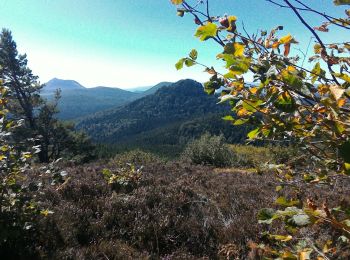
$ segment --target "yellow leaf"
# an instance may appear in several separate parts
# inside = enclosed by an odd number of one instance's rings
[[[304,251],[299,252],[299,260],[310,260],[310,256],[312,252],[312,249],[304,249]]]
[[[32,157],[32,155],[30,153],[26,152],[27,153],[23,153],[23,157],[27,159]]]
[[[237,112],[237,114],[239,117],[244,116],[248,114],[248,110],[244,109],[246,108],[242,108],[238,110],[240,111]]]
[[[346,174],[349,175],[350,173],[350,163],[344,163],[344,169]]]
[[[317,108],[315,111],[319,113],[323,113],[327,112],[327,111],[326,107],[322,106],[322,107]]]
[[[244,89],[244,83],[240,81],[234,81],[236,82],[232,82],[231,85],[231,86],[235,88],[236,91],[240,91]]]
[[[46,217],[50,214],[53,214],[53,212],[47,209],[43,210],[42,211],[41,209],[40,214]]]
[[[272,44],[272,48],[276,49],[277,48],[278,48],[280,44],[281,43],[277,41]]]
[[[350,76],[346,74],[342,73],[334,73],[335,76],[342,79],[343,80],[349,83],[350,83]]]
[[[267,108],[263,108],[259,110],[261,113],[266,113],[264,114],[269,113],[270,110]]]
[[[337,101],[338,107],[343,107],[346,103],[346,99],[342,98],[341,98]]]
[[[286,252],[283,252],[282,257],[282,259],[287,259],[294,260],[294,259],[296,260],[297,258],[294,254],[288,251],[284,251]]]
[[[287,71],[291,72],[295,72],[296,70],[297,69],[293,66],[288,66],[287,69]]]
[[[256,94],[258,89],[255,87],[251,88],[249,90],[252,94]]]
[[[236,21],[237,19],[237,17],[235,16],[230,16],[227,18],[230,23]]]
[[[1,151],[5,152],[9,150],[9,147],[6,145],[2,146],[0,148]]]
[[[285,236],[283,235],[270,235],[270,238],[272,238],[279,241],[286,242],[292,240],[292,236],[290,235]]]
[[[327,241],[324,245],[322,252],[324,253],[328,253],[330,250],[330,246],[332,245],[333,241],[331,240],[327,240]]]
[[[277,186],[275,190],[277,191],[275,192],[277,192],[283,189],[283,187],[279,185],[280,186]]]
[[[241,43],[234,43],[234,56],[243,56],[245,48],[245,45]]]
[[[293,38],[292,37],[290,34],[287,35],[279,39],[279,43],[282,44],[286,44],[291,42]]]
[[[238,42],[236,43],[229,43],[225,45],[224,50],[224,54],[232,54],[236,57],[241,56],[243,56],[245,48],[245,45],[242,43],[238,43]],[[220,57],[219,54],[218,57]]]
[[[326,95],[324,94],[328,93],[329,89],[329,86],[325,85],[321,84],[323,85],[319,85],[317,89],[317,91],[322,95]]]
[[[322,49],[321,45],[319,44],[315,44],[314,47],[314,53],[316,54],[320,54]]]
[[[0,155],[0,160],[2,160],[6,158],[6,156],[2,155]]]
[[[229,28],[228,26],[227,31],[232,32],[234,32],[236,29],[236,23],[235,23],[237,19],[237,17],[235,16],[230,16],[226,19],[228,19]]]
[[[174,5],[178,5],[183,3],[183,0],[171,0],[171,1]]]

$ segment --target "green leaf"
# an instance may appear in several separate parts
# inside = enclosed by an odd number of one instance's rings
[[[287,71],[283,71],[281,75],[282,75],[282,80],[287,84],[298,89],[302,87],[303,83],[299,76],[298,76]]]
[[[195,35],[197,37],[202,41],[204,41],[212,37],[215,37],[217,33],[217,25],[213,23],[209,22],[207,24],[199,27],[196,32]]]
[[[227,72],[229,73],[224,74],[224,78],[229,79],[235,79],[237,75],[237,74],[232,72],[232,71]]]
[[[232,124],[235,125],[242,125],[248,122],[250,120],[248,119],[238,119]]]
[[[276,211],[274,209],[270,208],[263,208],[259,211],[258,216],[259,223],[271,224],[272,222],[276,217]]]
[[[277,204],[281,206],[288,207],[295,206],[300,204],[300,201],[298,200],[292,200],[288,201],[285,197],[280,197],[274,202]]]
[[[179,60],[175,65],[176,69],[179,70],[183,68],[183,65],[185,61],[185,58],[183,58]]]
[[[186,66],[189,67],[193,66],[195,63],[193,60],[186,58],[184,63],[185,63]]]
[[[341,222],[344,224],[348,227],[350,227],[350,220],[348,219],[346,219]]]
[[[214,94],[216,89],[213,83],[214,82],[209,81],[205,83],[204,84],[204,91],[209,95],[210,95]]]
[[[314,83],[315,83],[315,82],[321,75],[321,69],[320,64],[321,63],[317,62],[311,72],[312,72],[311,76],[312,76],[311,82]],[[323,75],[326,73],[323,71],[322,75]]]
[[[223,59],[226,63],[226,68],[228,68],[232,74],[233,75],[240,75],[246,73],[248,70],[252,59],[244,57],[236,57],[232,54],[227,54],[223,53],[223,54],[216,55],[218,59]]]
[[[108,168],[107,170],[106,168],[102,170],[102,173],[105,178],[110,178],[112,174],[112,173]]]
[[[292,240],[292,236],[290,235],[285,236],[283,235],[269,235],[270,239],[279,240],[277,241],[286,242]]]
[[[282,190],[283,188],[284,187],[280,185],[275,188],[276,192],[278,192]]]
[[[251,131],[247,134],[247,136],[250,140],[251,139],[257,138],[255,137],[259,134],[260,130],[260,127],[257,128]]]
[[[304,214],[297,214],[293,216],[292,216],[290,220],[288,221],[297,226],[304,226],[309,224],[310,223],[310,219],[308,215]]]
[[[235,119],[230,115],[228,115],[222,118],[222,119],[226,121],[235,121]]]
[[[350,175],[350,163],[344,163],[344,167],[345,173],[346,175]]]
[[[294,99],[287,93],[289,92],[284,92],[278,96],[274,103],[275,107],[284,112],[286,112],[290,113],[295,111],[296,107],[296,105]]]
[[[262,100],[253,101],[249,100],[244,100],[243,105],[244,108],[250,112],[256,112],[258,107],[263,103],[265,102]]]
[[[198,54],[197,50],[194,49],[193,48],[189,54],[189,57],[194,60],[196,60],[198,55]]]

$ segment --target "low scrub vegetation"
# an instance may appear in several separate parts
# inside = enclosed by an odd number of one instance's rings
[[[275,164],[290,163],[293,161],[297,161],[298,153],[296,148],[289,146],[275,146],[269,145],[265,146],[243,145],[228,145],[225,141],[225,139],[222,135],[218,136],[212,136],[207,133],[198,138],[188,143],[181,156],[182,160],[193,164],[206,165],[210,165],[218,167],[226,167],[253,168],[262,169],[269,164]]]
[[[228,254],[234,259],[246,259],[249,254],[257,254],[251,241],[269,243],[260,233],[271,228],[257,223],[259,207],[266,207],[278,198],[272,188],[276,184],[272,174],[259,175],[233,170],[219,170],[209,166],[196,166],[178,162],[150,162],[145,164],[139,179],[131,189],[116,189],[106,181],[103,171],[118,172],[118,167],[101,162],[77,167],[65,167],[66,180],[61,186],[53,186],[44,182],[36,199],[41,202],[39,207],[50,210],[38,216],[33,224],[30,241],[24,241],[31,245],[33,258],[65,259],[196,259],[203,257],[215,259]],[[350,195],[345,182],[332,187],[328,187],[317,193],[314,197],[336,201],[340,196],[344,198],[344,203],[348,203],[345,198]],[[332,234],[322,229],[315,229],[309,235],[321,241],[327,240]],[[29,173],[28,179],[39,181],[38,170]],[[284,189],[280,195],[294,195],[293,189]],[[17,258],[23,248],[19,247],[10,255]],[[272,229],[278,231],[282,228],[276,224]]]
[[[189,143],[185,149],[181,156],[183,160],[195,164],[211,165],[219,167],[228,166],[232,165],[232,161],[234,157],[233,151],[229,147],[225,142],[223,135],[217,136],[211,136],[210,134],[206,133],[199,138]]]
[[[264,146],[242,145],[230,145],[230,147],[233,151],[234,155],[234,159],[232,161],[232,166],[241,167],[257,168],[261,168],[267,164],[280,164],[295,161],[298,157],[297,149],[290,146]]]

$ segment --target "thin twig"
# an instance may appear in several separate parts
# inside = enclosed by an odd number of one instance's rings
[[[288,1],[290,0],[284,0],[284,1],[293,11],[297,16],[302,23],[314,36],[317,40],[321,46],[327,57],[328,59],[329,57],[329,56],[326,51],[326,48],[323,42],[319,36],[315,31],[315,30],[311,28],[311,27],[300,14],[296,8]],[[334,75],[334,72],[329,62],[326,62],[330,73],[335,83],[337,83],[337,85],[341,85],[340,84],[337,79]]]

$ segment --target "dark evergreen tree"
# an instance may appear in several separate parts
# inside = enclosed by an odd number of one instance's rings
[[[27,56],[18,54],[17,47],[10,31],[6,29],[3,29],[0,36],[0,76],[3,81],[3,85],[9,89],[11,97],[10,104],[10,112],[14,117],[25,118],[30,128],[35,129],[36,125],[34,111],[42,102],[39,95],[39,92],[42,87],[38,81],[38,77],[34,75],[27,65]]]
[[[40,90],[43,86],[39,83],[38,79],[27,65],[28,61],[26,55],[20,55],[17,50],[17,46],[12,37],[11,31],[7,29],[2,29],[0,36],[0,77],[3,81],[3,85],[8,89],[10,98],[7,107],[12,118],[24,120],[24,124],[16,129],[15,137],[17,146],[23,150],[27,148],[26,140],[34,138],[36,146],[40,146],[39,159],[40,162],[47,162],[58,158],[64,150],[66,155],[75,154],[78,149],[75,144],[80,144],[93,149],[91,143],[85,138],[78,138],[74,131],[74,127],[68,127],[56,118],[58,111],[57,106],[60,95],[58,91],[53,101],[47,102],[40,97]],[[71,153],[66,151],[73,148]]]

